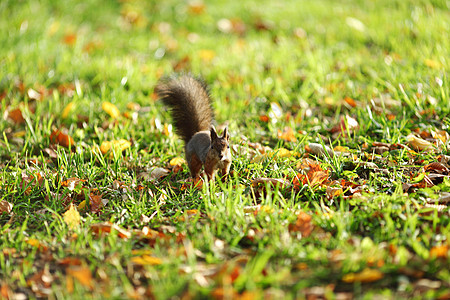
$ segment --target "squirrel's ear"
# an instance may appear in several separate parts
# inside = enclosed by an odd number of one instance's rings
[[[223,131],[222,139],[223,138],[224,138],[228,141],[230,137],[228,133],[228,126],[226,126]]]
[[[211,140],[214,140],[218,138],[216,130],[214,126],[212,125],[211,124],[210,132]]]

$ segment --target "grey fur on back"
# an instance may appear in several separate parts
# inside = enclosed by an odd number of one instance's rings
[[[206,85],[204,82],[187,74],[182,75],[175,75],[168,77],[162,78],[156,86],[155,91],[162,100],[164,104],[170,108],[176,133],[181,136],[185,143],[187,144],[194,134],[201,131],[209,130],[213,119],[213,113],[210,96]]]

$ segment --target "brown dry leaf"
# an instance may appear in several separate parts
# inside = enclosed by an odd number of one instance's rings
[[[120,116],[120,112],[118,108],[113,104],[109,102],[105,101],[102,104],[102,109],[107,113],[114,119],[118,118]]]
[[[91,225],[91,229],[95,234],[109,233],[113,230],[117,231],[119,237],[126,239],[131,237],[131,233],[128,231],[119,227],[118,225],[108,222],[105,222],[101,223],[93,224]]]
[[[12,212],[13,204],[8,202],[9,201],[3,200],[0,203],[0,216],[3,213],[10,214]]]
[[[367,283],[377,281],[383,278],[384,274],[380,271],[376,269],[365,268],[364,270],[358,273],[350,273],[343,276],[342,281],[346,282],[347,283],[352,283],[356,282]]]
[[[92,289],[93,287],[93,281],[92,274],[90,270],[87,266],[82,266],[70,265],[70,266],[66,268],[66,273],[68,277],[70,277],[74,278],[82,285],[87,288]]]
[[[443,174],[449,174],[450,172],[449,168],[448,168],[443,164],[439,162],[434,162],[424,166],[424,171],[428,172],[429,171],[438,172],[436,173]]]
[[[80,179],[76,177],[71,177],[73,178],[68,178],[68,179],[61,182],[61,186],[66,187],[70,190],[73,191],[76,189],[80,189],[83,185],[84,182],[86,182],[86,180]]]
[[[75,145],[73,138],[68,135],[64,133],[59,130],[53,130],[53,131],[50,136],[50,142],[53,144],[58,144],[66,148],[74,147]]]
[[[301,181],[302,185],[308,184],[312,186],[323,184],[328,178],[329,174],[329,170],[323,170],[319,164],[313,161],[309,160],[305,163],[307,163],[309,169],[306,175],[302,174],[298,174],[293,180],[293,184],[296,189],[297,189],[301,188],[300,183]]]
[[[79,212],[78,212],[76,207],[71,203],[68,210],[64,213],[63,218],[65,222],[71,230],[72,230],[79,226],[81,218]]]
[[[191,63],[190,61],[190,57],[186,55],[181,59],[173,64],[173,69],[175,72],[179,72],[183,71],[191,69],[190,68]]]
[[[99,213],[104,206],[108,203],[108,200],[104,199],[103,200],[101,195],[94,195],[92,192],[89,197],[89,201],[90,207],[92,213]]]
[[[331,129],[330,130],[331,133],[346,133],[354,131],[357,127],[358,129],[359,124],[356,119],[353,118],[348,115],[345,115],[345,117],[341,117],[339,124],[336,125]]]
[[[311,233],[314,227],[312,223],[312,217],[306,213],[302,211],[301,211],[297,213],[297,219],[295,223],[293,224],[289,224],[289,231],[292,232],[300,232],[302,235],[302,237],[308,237]]]
[[[52,291],[51,286],[54,280],[54,278],[50,272],[48,266],[45,266],[43,270],[37,273],[36,273],[27,280],[27,285],[31,287],[31,289],[34,293],[34,295],[40,298],[43,297],[48,297],[51,293]]]
[[[278,138],[289,142],[296,142],[297,140],[295,136],[295,132],[289,127],[285,127],[282,133],[279,129],[277,134]]]
[[[259,117],[260,121],[267,123],[271,120],[270,119],[267,115],[262,115],[260,116]]]
[[[16,108],[8,112],[8,118],[12,120],[15,124],[21,124],[25,122],[25,120],[22,114],[22,112],[20,108]]]

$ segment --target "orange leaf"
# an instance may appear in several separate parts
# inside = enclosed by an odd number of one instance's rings
[[[73,266],[73,265],[67,268],[66,267],[66,271],[67,275],[72,277],[76,279],[79,283],[88,288],[91,289],[93,288],[92,274],[89,268],[85,266]]]
[[[76,34],[66,34],[63,39],[63,42],[66,44],[71,46],[74,45],[77,39],[77,38]]]
[[[430,249],[430,257],[437,258],[446,258],[448,257],[449,245],[441,245],[439,246],[435,246]]]
[[[311,233],[313,229],[312,218],[311,216],[302,211],[300,211],[297,215],[297,219],[295,223],[296,224],[289,224],[289,231],[292,232],[299,232],[301,233],[303,237],[308,237]]]
[[[74,147],[75,145],[73,138],[68,135],[64,133],[59,130],[53,130],[53,131],[50,136],[50,142],[53,144],[58,144],[66,148]]]
[[[159,258],[148,255],[141,255],[143,256],[139,256],[133,257],[131,258],[131,262],[141,265],[158,265],[162,264],[162,260]]]
[[[102,223],[92,224],[91,226],[91,230],[96,233],[98,234],[105,233],[109,233],[113,230],[117,231],[118,232],[118,236],[125,239],[131,237],[131,233],[126,230],[121,228],[117,225],[109,222],[104,222]]]
[[[12,120],[15,124],[20,124],[25,122],[25,119],[24,119],[20,108],[16,108],[16,109],[9,111],[8,116],[8,118]]]
[[[345,97],[344,100],[344,101],[352,107],[356,107],[357,105],[354,99],[353,99],[349,97]]]
[[[278,131],[278,138],[282,139],[289,142],[296,142],[297,140],[294,134],[294,131],[289,127],[285,127],[284,132]]]
[[[265,122],[265,123],[269,122],[270,118],[266,115],[263,115],[259,116],[260,121]]]

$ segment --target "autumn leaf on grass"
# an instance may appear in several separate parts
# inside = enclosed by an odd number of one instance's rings
[[[349,283],[359,282],[364,283],[368,283],[380,280],[384,276],[382,272],[376,269],[373,269],[367,268],[362,271],[358,273],[350,273],[343,276],[342,281]]]
[[[74,106],[74,102],[72,100],[71,102],[67,104],[65,108],[63,110],[61,116],[62,119],[66,119],[68,117],[72,110]]]
[[[93,282],[92,273],[90,269],[86,266],[80,266],[72,265],[66,268],[66,272],[67,276],[75,279],[82,285],[87,288],[92,289],[93,287]],[[69,281],[67,285],[68,285],[68,291],[73,290],[73,285],[71,288],[71,282]]]
[[[8,118],[12,120],[15,124],[21,124],[25,122],[25,120],[22,114],[22,112],[20,108],[16,108],[8,112]]]
[[[53,144],[58,144],[66,148],[74,147],[75,145],[73,138],[59,130],[53,130],[53,131],[50,136],[50,142]]]
[[[120,116],[120,112],[118,108],[113,104],[109,102],[105,101],[102,104],[102,109],[107,113],[114,119],[118,118]]]
[[[329,174],[329,170],[324,170],[320,165],[320,164],[313,162],[315,161],[308,160],[307,165],[309,169],[306,175],[302,174],[297,174],[297,175],[293,180],[293,184],[296,189],[300,189],[302,185],[309,184],[310,186],[314,186],[322,184],[328,179]],[[301,185],[299,184],[302,183]]]
[[[63,187],[67,187],[70,191],[74,191],[78,192],[81,191],[84,182],[86,182],[86,180],[80,179],[76,177],[71,177],[73,178],[69,178],[61,182],[61,186]]]
[[[204,63],[208,63],[212,61],[216,55],[215,51],[214,50],[206,49],[201,49],[198,54],[201,59]]]
[[[293,224],[289,224],[289,231],[292,232],[300,232],[302,235],[302,237],[308,237],[311,233],[314,227],[312,223],[312,217],[301,210],[299,213],[298,211],[296,222]]]
[[[292,142],[296,142],[297,140],[295,136],[295,133],[292,128],[288,127],[285,127],[282,133],[279,129],[278,131],[278,135],[277,135],[279,139],[281,139],[285,141]]]
[[[430,249],[430,257],[433,258],[447,258],[448,256],[449,249],[449,245],[438,245],[440,246],[435,246]]]
[[[205,11],[206,6],[205,5],[203,2],[204,1],[190,1],[188,6],[189,10],[190,13],[196,15],[200,15],[204,13]]]
[[[105,222],[101,223],[93,224],[91,225],[91,229],[95,234],[109,233],[114,230],[118,232],[118,236],[125,239],[131,237],[131,233],[128,231],[119,227],[118,225],[108,222]]]
[[[65,222],[71,230],[72,230],[79,226],[81,218],[79,212],[78,212],[76,207],[71,203],[68,210],[64,213],[63,217]]]
[[[358,128],[359,124],[356,119],[353,118],[348,115],[345,115],[345,118],[343,115],[340,119],[339,123],[329,130],[332,133],[337,133],[341,134],[341,133],[345,135],[347,133],[352,132]]]
[[[9,215],[12,212],[13,204],[8,202],[9,201],[3,200],[0,203],[0,216],[3,213],[5,213]]]
[[[158,265],[162,264],[162,260],[159,258],[148,255],[143,255],[141,256],[136,256],[131,258],[131,262],[135,264],[142,265]]]
[[[410,147],[417,151],[430,151],[435,149],[435,146],[430,142],[411,134],[407,136],[407,142]]]
[[[77,38],[76,34],[70,33],[68,34],[66,34],[63,38],[63,43],[67,45],[72,46],[76,43]]]
[[[119,151],[121,152],[125,150],[131,146],[131,142],[128,142],[130,141],[123,139],[119,139],[121,140],[106,141],[102,142],[101,146],[100,147],[100,151],[104,154],[111,150],[114,151]]]

